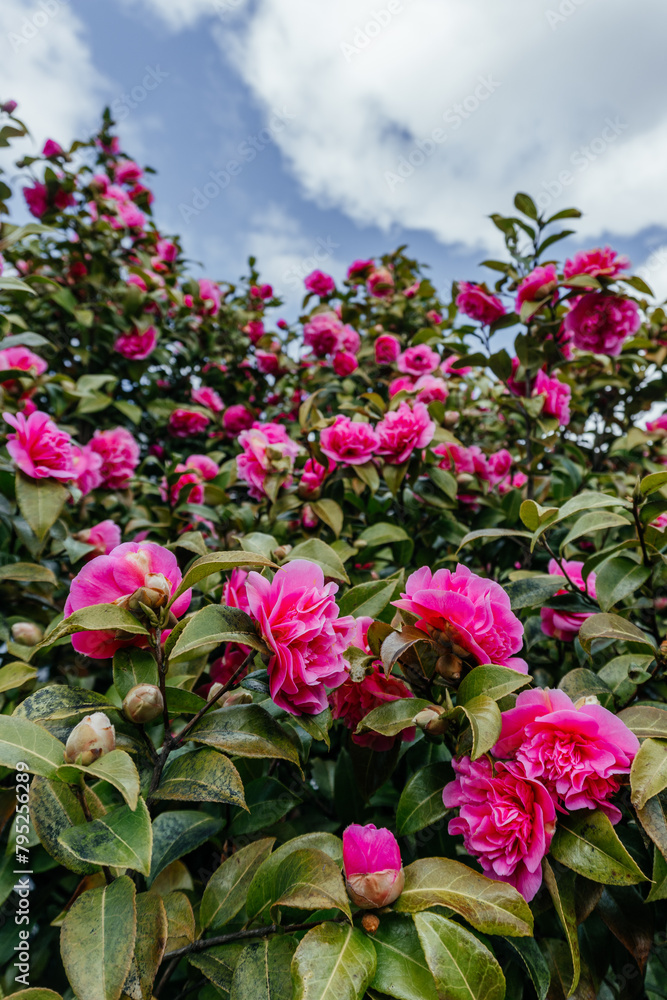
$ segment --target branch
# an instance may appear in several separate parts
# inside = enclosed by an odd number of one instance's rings
[[[331,920],[299,923],[285,925],[273,924],[258,928],[238,931],[228,934],[206,939],[199,939],[186,946],[163,955],[163,961],[178,959],[194,952],[199,952],[220,945],[242,940],[266,937],[279,932],[288,933],[311,929],[322,923],[330,922],[339,923],[346,921],[347,917],[341,915]]]

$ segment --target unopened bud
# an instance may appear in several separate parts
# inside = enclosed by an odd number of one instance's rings
[[[226,691],[219,699],[217,703],[218,707],[229,707],[236,705],[248,704],[252,703],[252,696],[250,692],[243,690]],[[211,686],[208,695],[208,701],[211,701],[224,686],[220,683],[216,683]]]
[[[435,706],[430,706],[420,712],[413,718],[413,724],[424,731],[436,735],[442,735],[446,729],[446,724],[443,718],[444,711],[441,707]]]
[[[574,704],[574,709],[579,709],[585,706],[590,705],[601,705],[596,695],[581,696]]]
[[[43,637],[43,628],[32,622],[19,622],[11,625],[11,632],[13,640],[20,644],[28,646],[33,646],[40,642]]]
[[[18,105],[15,100],[9,100],[0,105],[0,110],[8,114],[12,114]]]
[[[282,560],[286,558],[292,550],[293,546],[289,544],[283,544],[285,545],[278,546],[273,552],[274,557],[278,560]]]
[[[362,928],[368,933],[375,934],[379,927],[380,923],[379,917],[373,913],[365,913],[362,918]]]
[[[437,660],[435,666],[436,672],[450,681],[455,681],[460,679],[462,670],[462,660],[453,652],[442,654]]]
[[[343,832],[343,861],[348,894],[354,903],[362,909],[372,909],[386,906],[395,901],[403,890],[405,878],[398,844],[393,834],[386,828],[377,829],[372,823],[365,826],[353,824]]]
[[[301,519],[303,527],[307,530],[312,530],[316,528],[319,522],[318,518],[309,504],[307,504],[303,507]]]
[[[147,723],[161,715],[164,708],[164,700],[160,689],[155,684],[143,683],[132,687],[123,700],[123,711],[130,720],[136,723]]]
[[[78,763],[86,766],[92,763],[104,754],[112,751],[115,747],[115,730],[107,716],[101,711],[85,717],[70,733],[65,747],[64,758],[67,763]]]

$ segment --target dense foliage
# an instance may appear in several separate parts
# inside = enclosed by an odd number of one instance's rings
[[[239,284],[192,278],[177,237],[161,235],[152,220],[148,173],[121,152],[108,115],[97,138],[64,150],[54,141],[19,163],[22,195],[36,222],[0,228],[0,378],[4,416],[0,476],[0,811],[1,993],[33,1000],[181,997],[281,1000],[402,1000],[667,996],[667,533],[667,417],[659,414],[666,390],[667,316],[647,302],[650,290],[610,248],[577,253],[562,264],[550,256],[575,208],[544,219],[526,194],[516,195],[516,215],[491,217],[507,245],[504,260],[488,260],[489,285],[459,281],[447,303],[406,250],[351,264],[343,284],[318,271],[308,276],[299,322],[271,319],[281,302],[254,268]],[[8,102],[0,146],[25,133]],[[0,211],[9,212],[10,186],[0,182]]]

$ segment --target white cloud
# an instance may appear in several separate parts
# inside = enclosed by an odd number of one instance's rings
[[[648,0],[633,8],[631,23],[622,0],[511,0],[340,0],[327,4],[301,0],[203,0],[143,0],[172,26],[189,24],[220,6],[244,9],[244,19],[218,25],[214,33],[257,100],[267,109],[285,105],[297,117],[277,141],[308,197],[325,206],[337,206],[358,222],[426,229],[445,242],[473,246],[495,240],[485,216],[493,210],[507,210],[517,187],[537,194],[556,211],[575,203],[586,211],[579,232],[592,239],[608,231],[627,235],[654,223],[667,225],[663,167],[667,145],[662,42],[667,22],[664,0]]]
[[[108,83],[94,65],[82,23],[63,0],[40,0],[32,5],[19,0],[2,0],[0,7],[0,64],[2,68],[2,100],[15,99],[19,106],[16,113],[29,126],[33,138],[11,145],[11,159],[17,153],[37,152],[47,137],[52,137],[64,144],[94,128],[98,121]]]

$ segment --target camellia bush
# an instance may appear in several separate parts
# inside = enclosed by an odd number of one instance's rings
[[[177,238],[159,232],[151,218],[150,172],[122,153],[108,113],[96,138],[66,149],[49,139],[39,157],[24,157],[0,188],[0,377],[3,415],[0,460],[0,827],[0,994],[30,1000],[104,1000],[197,997],[201,1000],[509,1000],[667,997],[667,434],[666,395],[667,317],[628,261],[608,247],[553,259],[576,209],[543,218],[527,194],[516,195],[514,215],[492,215],[507,252],[487,262],[488,284],[458,281],[448,303],[403,248],[380,258],[353,261],[342,284],[318,270],[307,276],[299,322],[278,319],[280,301],[254,268],[237,284],[193,277]],[[0,128],[0,146],[26,133],[9,101]],[[19,227],[6,219],[22,198],[35,221]]]

